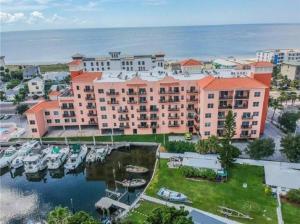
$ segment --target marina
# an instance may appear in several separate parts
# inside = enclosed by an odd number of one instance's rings
[[[33,197],[38,201],[32,203],[37,205],[32,210],[17,214],[2,214],[1,220],[5,217],[10,220],[10,223],[21,223],[35,220],[43,220],[48,212],[56,206],[66,206],[73,210],[77,211],[82,210],[90,213],[94,216],[98,218],[105,214],[94,205],[100,200],[117,201],[118,204],[123,204],[129,206],[144,189],[145,183],[149,181],[154,168],[156,147],[152,146],[138,146],[132,145],[128,148],[124,148],[125,144],[117,149],[111,148],[111,154],[106,156],[104,161],[100,161],[89,164],[83,162],[75,169],[70,172],[62,165],[57,169],[49,169],[50,167],[42,169],[36,172],[25,172],[27,160],[25,166],[17,169],[11,169],[8,167],[1,169],[0,183],[1,187],[5,193],[5,188],[9,193],[10,197],[21,198]],[[135,164],[149,170],[149,172],[137,175],[144,180],[144,184],[138,188],[132,187],[129,188],[118,183],[118,180],[132,180],[136,178],[135,174],[126,172],[126,167],[130,164]],[[51,147],[44,145],[46,149],[51,148],[49,155],[57,155],[66,146],[59,146],[59,148]],[[43,157],[41,153],[30,157],[32,161],[39,157]],[[114,203],[114,208],[118,208],[112,211],[117,211],[121,208]],[[97,148],[105,148],[106,146],[97,145]],[[93,146],[88,144],[87,148],[91,150]],[[5,200],[6,196],[4,193],[2,200]],[[104,196],[111,199],[102,199]]]

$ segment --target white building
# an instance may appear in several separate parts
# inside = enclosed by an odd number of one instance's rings
[[[32,79],[29,81],[28,82],[29,96],[35,96],[33,95],[42,96],[44,95],[44,81],[39,77],[35,77],[37,78]]]
[[[86,57],[80,54],[76,54],[72,56],[72,60],[81,60],[85,71],[99,71],[116,70],[121,71],[119,70],[132,71],[147,71],[151,70],[156,67],[164,68],[164,54],[162,53],[151,55],[124,55],[119,52],[109,52],[109,56],[91,57]]]
[[[65,78],[69,76],[69,72],[47,72],[43,74],[43,79],[46,80],[57,81],[61,81],[65,79]]]
[[[5,59],[4,61],[5,57],[6,56],[0,56],[0,67],[4,67],[5,69]]]
[[[285,61],[293,62],[295,61],[299,61],[300,59],[300,49],[272,49],[270,50],[261,50],[256,52],[256,57],[257,61],[264,61],[271,62],[277,65],[282,63]]]

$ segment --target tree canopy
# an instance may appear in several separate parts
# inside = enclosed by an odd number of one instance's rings
[[[288,135],[281,139],[281,147],[282,147],[281,151],[286,155],[290,162],[300,162],[300,135],[296,135],[288,134]]]
[[[285,129],[289,132],[294,132],[296,128],[297,124],[296,123],[297,121],[300,117],[300,113],[292,112],[284,112],[278,119],[279,124]]]
[[[264,157],[271,156],[274,152],[275,148],[275,144],[273,139],[271,138],[268,138],[264,139],[257,139],[252,142],[249,143],[247,147],[247,152],[251,158],[256,159],[260,159]]]

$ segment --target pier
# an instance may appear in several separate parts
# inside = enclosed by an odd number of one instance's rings
[[[95,207],[101,209],[106,209],[106,210],[113,206],[124,209],[124,210],[129,211],[130,207],[130,206],[126,204],[116,200],[112,199],[108,197],[102,197],[99,201],[95,203]]]

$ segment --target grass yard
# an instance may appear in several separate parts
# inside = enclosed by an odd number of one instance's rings
[[[184,178],[179,169],[169,169],[167,166],[167,160],[161,160],[152,182],[146,192],[149,196],[157,197],[156,194],[161,187],[165,187],[186,194],[192,202],[191,206],[220,215],[218,212],[218,206],[224,206],[249,215],[254,220],[238,219],[235,220],[245,223],[259,223],[263,224],[268,223],[277,223],[276,208],[276,200],[270,195],[265,195],[263,182],[264,178],[264,171],[262,167],[245,165],[237,165],[231,169],[229,173],[230,177],[228,182],[224,183],[216,183],[203,180],[197,181],[188,180]],[[244,188],[242,187],[243,183],[247,183],[248,187]]]
[[[300,206],[298,206],[291,204],[287,202],[282,202],[282,212],[283,220],[285,224],[295,224],[300,223]]]
[[[151,214],[152,211],[157,208],[162,207],[162,205],[160,205],[146,201],[140,201],[140,203],[139,207],[131,211],[125,219],[124,221],[127,221],[136,224],[144,224],[146,220],[147,215]]]
[[[57,64],[41,65],[40,64],[40,69],[41,73],[50,72],[68,71],[69,71],[68,66],[67,64],[63,64],[59,63]]]

